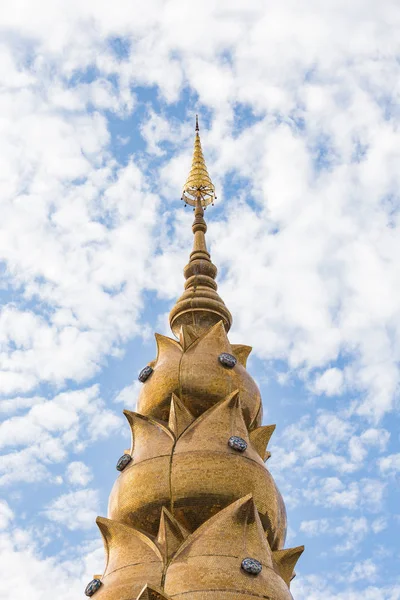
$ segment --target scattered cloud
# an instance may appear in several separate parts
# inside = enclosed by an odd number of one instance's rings
[[[86,530],[95,527],[95,520],[99,511],[99,500],[97,490],[91,489],[83,489],[76,491],[61,495],[50,503],[46,508],[44,513],[48,519],[56,523],[63,525],[71,531],[78,530]]]
[[[104,402],[99,396],[98,385],[81,390],[64,392],[49,400],[44,398],[34,404],[26,414],[12,417],[0,424],[0,447],[9,451],[0,457],[0,484],[7,485],[18,482],[36,482],[49,479],[49,466],[65,461],[69,453],[83,451],[88,445],[117,431],[121,427],[122,419],[105,407]]]
[[[70,463],[67,467],[66,474],[68,481],[71,485],[78,486],[86,486],[93,478],[93,476],[90,468],[82,462],[78,461],[75,461]]]

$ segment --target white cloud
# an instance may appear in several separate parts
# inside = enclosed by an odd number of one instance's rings
[[[355,418],[349,420],[349,413],[347,409],[335,412],[320,409],[314,417],[306,416],[285,428],[280,437],[278,432],[277,438],[272,440],[272,453],[271,464],[279,473],[295,466],[298,472],[330,469],[340,474],[351,474],[364,468],[367,457],[371,457],[377,452],[384,452],[390,438],[390,434],[386,429],[370,427],[366,429],[363,421]]]
[[[77,486],[86,486],[93,478],[91,470],[85,463],[79,461],[75,461],[70,463],[67,467],[66,474],[68,480],[70,484]]]
[[[140,391],[140,384],[138,381],[134,381],[133,383],[123,388],[116,396],[114,400],[115,403],[123,403],[126,408],[131,409],[131,407],[136,406],[136,401]]]
[[[395,474],[400,472],[400,453],[394,454],[386,456],[381,459],[379,463],[380,469],[383,474]]]
[[[94,573],[101,572],[104,559],[102,545],[97,542],[87,541],[83,547],[75,546],[66,548],[67,559],[62,554],[49,557],[43,556],[37,534],[16,528],[9,532],[1,532],[0,537],[0,544],[2,559],[0,566],[0,576],[2,583],[2,598],[9,598],[10,591],[15,598],[24,598],[28,596],[33,600],[51,600],[56,592],[59,600],[65,600],[82,595],[86,585],[92,578]]]
[[[71,492],[60,496],[51,502],[46,508],[44,513],[48,519],[66,527],[70,530],[84,530],[93,528],[99,511],[99,500],[97,490],[89,489],[82,489],[82,490]]]
[[[372,530],[377,535],[387,527],[387,521],[383,516],[373,520],[363,517],[326,518],[302,521],[300,525],[300,531],[310,537],[315,537],[320,536],[326,541],[328,536],[337,536],[340,540],[333,548],[336,553],[341,554],[348,552],[354,553],[355,549],[359,550],[361,544]]]
[[[373,512],[381,510],[385,489],[385,484],[377,479],[372,479],[364,478],[357,481],[352,481],[346,484],[337,477],[328,477],[326,478],[313,478],[303,492],[305,498],[310,502],[327,507],[345,508],[351,510],[355,510],[362,506]]]
[[[361,597],[366,600],[398,600],[400,597],[400,585],[396,583],[384,585],[379,587],[370,585],[366,586],[355,586],[349,583],[344,591],[336,591],[333,585],[328,580],[330,576],[319,575],[305,576],[302,581],[296,577],[291,586],[291,590],[296,600],[320,600],[322,597],[325,600],[357,600]]]
[[[13,519],[14,518],[14,514],[8,504],[5,500],[0,500],[0,530],[5,529]]]
[[[337,395],[342,392],[343,384],[343,373],[340,369],[334,368],[328,369],[315,380],[314,386],[315,393],[320,394],[324,393],[328,396]]]
[[[373,561],[369,559],[358,563],[355,565],[350,573],[345,579],[351,583],[361,580],[367,582],[374,582],[377,578],[377,566],[372,562]]]
[[[0,448],[10,448],[9,453],[0,456],[0,482],[4,485],[20,481],[31,482],[39,481],[49,477],[48,466],[66,460],[67,452],[83,450],[87,445],[99,439],[108,437],[121,427],[122,419],[106,408],[103,401],[99,396],[99,389],[96,385],[85,389],[61,393],[50,400],[42,398],[25,415],[12,417],[0,424]]]

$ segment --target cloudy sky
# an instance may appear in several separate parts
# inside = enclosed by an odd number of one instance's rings
[[[287,546],[306,544],[292,588],[295,600],[400,600],[399,556],[400,512],[400,464],[398,398],[400,375],[400,131],[400,6],[398,0],[204,0],[195,4],[182,0],[112,0],[15,0],[2,7],[0,18],[0,262],[1,271],[0,354],[0,484],[0,599],[42,600],[79,598],[92,575],[103,571],[103,550],[94,517],[106,514],[108,495],[116,476],[115,463],[129,443],[128,428],[121,416],[122,408],[135,409],[137,371],[155,356],[154,331],[168,334],[167,312],[183,289],[182,269],[191,250],[191,212],[178,200],[190,165],[195,112],[199,112],[204,152],[219,200],[207,213],[209,247],[219,271],[220,292],[234,316],[231,341],[254,346],[249,368],[262,389],[266,423],[277,423],[269,466],[287,502],[290,526]]]

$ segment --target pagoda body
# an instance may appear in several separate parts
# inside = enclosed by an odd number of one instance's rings
[[[106,555],[106,570],[87,586],[86,595],[102,600],[171,599],[178,600],[292,600],[289,587],[297,560],[304,548],[283,549],[286,533],[286,511],[281,495],[264,463],[270,456],[267,446],[275,425],[262,426],[262,404],[259,389],[245,368],[250,346],[230,344],[228,334],[232,320],[231,314],[218,294],[215,279],[217,273],[206,247],[204,208],[215,200],[215,192],[204,162],[196,119],[196,134],[192,169],[185,185],[182,200],[194,207],[194,247],[185,270],[185,291],[170,313],[170,326],[177,340],[156,333],[157,357],[138,375],[143,384],[137,405],[137,412],[124,411],[132,433],[132,447],[119,459],[117,468],[120,472],[110,496],[108,518],[98,517],[97,522],[104,540]]]

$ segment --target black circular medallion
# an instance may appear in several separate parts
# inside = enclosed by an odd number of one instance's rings
[[[85,590],[85,595],[89,597],[93,596],[98,589],[99,589],[102,584],[100,580],[98,579],[93,579],[87,586]]]
[[[261,573],[262,569],[262,565],[258,560],[251,558],[246,558],[242,561],[241,565],[242,569],[246,572],[253,575],[257,575]]]
[[[139,381],[143,383],[148,379],[153,372],[153,368],[148,365],[147,366],[143,368],[140,372],[138,376]]]
[[[123,471],[126,467],[132,460],[132,457],[128,454],[123,454],[119,459],[116,465],[116,469],[119,471]]]
[[[232,355],[228,353],[221,353],[218,358],[219,358],[219,362],[225,367],[230,369],[234,368],[237,363],[237,359]]]
[[[247,442],[242,438],[238,436],[231,436],[228,441],[228,445],[233,449],[239,452],[244,452],[247,448]]]

